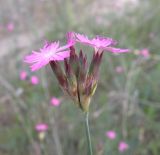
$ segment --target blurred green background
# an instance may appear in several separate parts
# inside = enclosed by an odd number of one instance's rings
[[[65,34],[69,31],[73,31],[85,34],[92,38],[96,35],[101,35],[113,38],[119,42],[118,47],[127,48],[131,49],[130,54],[114,55],[110,53],[105,53],[103,59],[100,72],[99,84],[90,107],[90,126],[95,155],[116,155],[120,154],[131,155],[160,155],[160,126],[159,122],[160,118],[160,50],[160,0],[93,0],[36,0],[31,1],[21,0],[2,0],[0,7],[0,45],[1,49],[0,56],[0,155],[87,155],[86,139],[84,130],[83,113],[74,105],[70,99],[65,96],[59,87],[56,79],[49,66],[34,73],[30,72],[29,67],[23,61],[24,56],[34,50],[41,48],[45,40],[53,41],[59,40],[65,43]],[[47,123],[49,127],[43,140],[39,140],[39,135],[35,130],[35,125],[40,122]],[[121,140],[125,141],[130,147],[121,154],[118,150],[118,144]],[[62,102],[60,106],[56,107],[50,105],[50,100],[52,96],[60,98]],[[113,130],[118,134],[115,140],[111,140],[105,136],[106,131]],[[29,78],[34,75],[38,76],[40,83],[37,85],[32,85]],[[25,81],[20,80],[20,73],[24,69],[29,75]],[[139,53],[146,48],[149,52],[148,58]],[[90,48],[78,47],[87,52],[91,50]],[[121,71],[117,71],[117,67],[121,68]],[[88,53],[88,57],[92,56]]]

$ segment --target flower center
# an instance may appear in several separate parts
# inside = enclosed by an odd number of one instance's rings
[[[47,59],[51,59],[52,57],[55,53],[55,51],[51,50],[50,50],[46,51],[46,53],[44,55],[45,58]]]

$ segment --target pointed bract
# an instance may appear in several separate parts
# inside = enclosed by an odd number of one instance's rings
[[[61,68],[60,64],[56,61],[50,61],[50,65],[58,80],[60,85],[62,86],[60,87],[64,87],[62,88],[67,89],[68,83],[65,75],[62,69]]]

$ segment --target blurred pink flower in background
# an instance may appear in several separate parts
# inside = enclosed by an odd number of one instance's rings
[[[116,137],[116,132],[112,130],[109,131],[108,132],[107,130],[106,135],[109,139],[114,140]]]
[[[48,130],[48,125],[44,123],[40,123],[35,126],[35,130],[39,132],[43,132],[47,130]]]
[[[129,145],[125,142],[124,141],[120,141],[118,148],[119,152],[122,152],[126,151],[129,147]]]
[[[21,71],[19,76],[20,76],[21,81],[22,80],[26,80],[27,76],[27,72],[25,71]]]
[[[115,70],[116,70],[117,73],[121,73],[124,72],[124,68],[121,66],[117,66]]]
[[[149,51],[146,47],[144,50],[143,48],[140,52],[140,55],[145,56],[143,57],[148,58],[150,55]]]
[[[39,82],[39,78],[36,76],[31,76],[31,79],[30,80],[32,85],[37,85]]]
[[[7,29],[10,33],[11,32],[14,30],[14,24],[11,22],[7,24]]]
[[[56,107],[60,105],[61,103],[60,99],[56,98],[57,97],[52,97],[50,103],[52,104],[50,105],[56,106]]]

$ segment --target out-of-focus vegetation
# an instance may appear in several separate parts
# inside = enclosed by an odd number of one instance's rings
[[[159,30],[160,20],[160,4],[159,0],[141,0],[136,3],[130,3],[123,5],[121,1],[116,0],[111,3],[103,1],[78,1],[66,0],[68,1],[56,0],[35,0],[34,2],[30,1],[22,9],[27,9],[22,17],[28,17],[19,19],[17,14],[12,21],[12,14],[3,14],[0,25],[0,37],[2,44],[5,38],[12,39],[14,45],[13,49],[9,49],[11,41],[6,44],[7,48],[2,48],[1,52],[7,55],[0,57],[0,126],[0,155],[38,155],[42,154],[47,155],[86,155],[86,141],[84,128],[83,115],[81,111],[65,96],[59,87],[50,67],[43,69],[39,72],[31,73],[27,65],[22,62],[23,56],[32,50],[39,49],[42,45],[43,40],[63,40],[64,36],[67,31],[74,31],[86,34],[91,37],[95,35],[104,35],[115,39],[119,42],[118,46],[131,49],[130,54],[114,55],[110,53],[105,53],[102,61],[99,85],[91,104],[90,115],[90,122],[93,146],[95,155],[115,155],[119,154],[134,155],[159,155],[160,151],[160,94],[160,84],[159,80],[160,74],[160,43],[160,34]],[[49,128],[46,132],[44,140],[40,142],[38,134],[35,130],[35,125],[42,122],[48,124]],[[122,153],[118,152],[118,144],[122,139],[129,145],[129,149]],[[50,100],[52,96],[60,97],[62,101],[61,106],[55,107],[50,105]],[[17,41],[16,37],[22,32],[27,32],[30,30],[35,35],[27,40],[23,37]],[[108,130],[116,130],[117,136],[115,140],[109,140],[105,135]],[[4,30],[7,20],[11,20],[15,25],[12,33]],[[33,75],[38,75],[40,82],[38,85],[32,85],[29,78]],[[28,73],[27,80],[23,81],[19,79],[19,72],[25,69]],[[150,53],[149,57],[145,57],[139,53],[143,49],[148,49]],[[27,16],[29,11],[34,12],[34,5],[38,15]],[[118,66],[124,69],[119,72],[115,71]],[[90,48],[78,47],[83,49],[87,53]],[[29,39],[33,39],[31,43],[25,44]],[[20,30],[15,27],[22,23]],[[23,30],[24,23],[29,26]],[[44,4],[47,8],[42,8]],[[11,50],[7,53],[7,49]],[[3,4],[8,3],[4,1]]]

